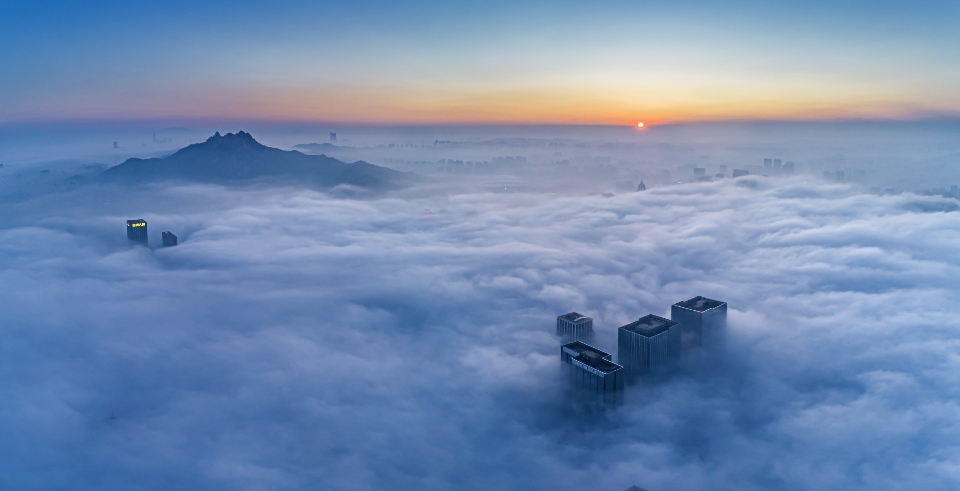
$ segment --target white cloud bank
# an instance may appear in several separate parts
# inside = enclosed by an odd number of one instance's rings
[[[919,213],[915,202],[936,203],[940,198],[880,197],[795,181],[749,189],[726,182],[657,189],[608,199],[486,194],[359,201],[331,199],[309,191],[195,187],[162,189],[126,196],[114,189],[87,189],[23,203],[4,203],[0,220],[0,489],[213,489],[622,490],[633,484],[657,490],[956,489],[960,484],[960,254],[960,213]],[[600,414],[580,414],[560,397],[555,316],[573,309],[594,317],[601,348],[614,349],[616,327],[645,313],[667,314],[671,303],[699,294],[726,300],[730,306],[730,364],[703,376],[682,375],[655,386],[630,388],[623,407]],[[180,235],[181,246],[153,250],[125,245],[123,219],[147,218],[153,244],[167,228]]]

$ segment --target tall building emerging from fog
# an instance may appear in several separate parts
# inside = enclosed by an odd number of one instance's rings
[[[557,335],[561,337],[564,341],[587,340],[592,336],[593,331],[592,318],[584,316],[576,312],[572,312],[557,317]]]
[[[127,236],[130,241],[146,245],[148,244],[147,226],[147,222],[141,218],[137,220],[127,220]]]
[[[334,132],[330,132],[329,134],[329,138],[331,142],[336,142],[337,140],[337,134]]]
[[[178,242],[177,236],[172,233],[173,232],[165,231],[162,234],[162,246],[164,247],[177,246]]]
[[[584,343],[579,341],[575,341],[561,346],[561,369],[564,377],[586,402],[616,402],[620,400],[624,386],[624,371],[622,366],[612,362],[611,355]]]
[[[711,348],[717,347],[721,344],[726,326],[727,303],[706,298],[702,296],[698,296],[689,300],[676,303],[671,308],[671,319],[679,324],[681,335],[681,341],[684,352],[700,347]]]
[[[654,315],[647,315],[618,329],[618,361],[623,367],[628,378],[633,379],[647,374],[660,368],[667,368],[680,362],[681,345],[680,330],[676,322]]]

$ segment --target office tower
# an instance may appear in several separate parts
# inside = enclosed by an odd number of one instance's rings
[[[330,131],[329,136],[331,142],[336,142],[337,140],[337,135],[335,132],[331,132]]]
[[[740,169],[733,169],[733,173],[732,177],[735,178],[751,174],[748,170]]]
[[[172,233],[173,232],[165,231],[162,234],[162,246],[165,247],[176,246],[178,243],[177,236]]]
[[[764,158],[763,161],[763,165],[765,170],[773,169],[772,168],[772,159],[768,158]]]
[[[774,171],[778,173],[781,171],[782,167],[782,160],[780,159],[774,159],[773,163],[773,167]]]
[[[706,169],[704,168],[694,168],[694,175],[697,176],[705,176],[706,174]]]
[[[641,180],[639,185],[637,189],[637,191],[641,191],[646,190],[646,187],[643,181]]]
[[[679,362],[681,349],[680,330],[676,322],[654,315],[647,315],[618,329],[618,361],[624,368],[628,379],[632,380],[651,372],[670,368]]]
[[[147,226],[147,222],[141,218],[137,220],[127,220],[127,236],[130,241],[146,245],[148,244]]]
[[[794,173],[795,169],[795,165],[793,161],[789,161],[784,163],[782,168],[782,172],[786,174],[790,174]]]
[[[593,334],[592,318],[584,316],[575,312],[571,312],[557,317],[557,335],[561,337],[565,342],[577,340],[588,340]]]
[[[684,353],[702,347],[707,350],[719,347],[722,343],[726,325],[727,303],[706,298],[700,295],[689,300],[676,303],[671,307],[671,319],[679,324],[681,335],[681,344]]]
[[[611,355],[584,343],[579,341],[575,341],[561,346],[561,368],[563,376],[585,402],[603,403],[616,402],[621,400],[625,381],[623,367],[611,361]]]

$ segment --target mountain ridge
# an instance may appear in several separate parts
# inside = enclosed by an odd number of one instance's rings
[[[297,151],[288,151],[263,145],[245,131],[222,135],[218,132],[203,142],[189,145],[166,157],[146,159],[132,158],[106,170],[100,176],[100,180],[107,182],[136,183],[159,181],[192,181],[222,183],[238,183],[260,179],[284,180],[324,187],[333,187],[343,184],[378,190],[393,189],[412,179],[413,175],[361,161],[348,163],[323,155],[307,155]]]

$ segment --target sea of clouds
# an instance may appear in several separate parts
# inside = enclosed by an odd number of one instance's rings
[[[844,185],[758,179],[753,189],[727,181],[660,188],[610,198],[535,194],[400,195],[355,201],[295,188],[170,187],[141,190],[89,187],[0,206],[0,489],[449,490],[622,490],[634,484],[652,490],[950,490],[960,488],[960,216],[941,197],[863,195]],[[594,317],[598,347],[615,352],[616,327],[648,313],[668,316],[670,304],[699,294],[729,302],[728,344],[725,363],[628,389],[623,406],[587,412],[568,399],[560,384],[555,316],[573,310]],[[149,222],[151,248],[127,245],[123,220],[142,217]],[[180,236],[178,247],[157,248],[162,229]]]

